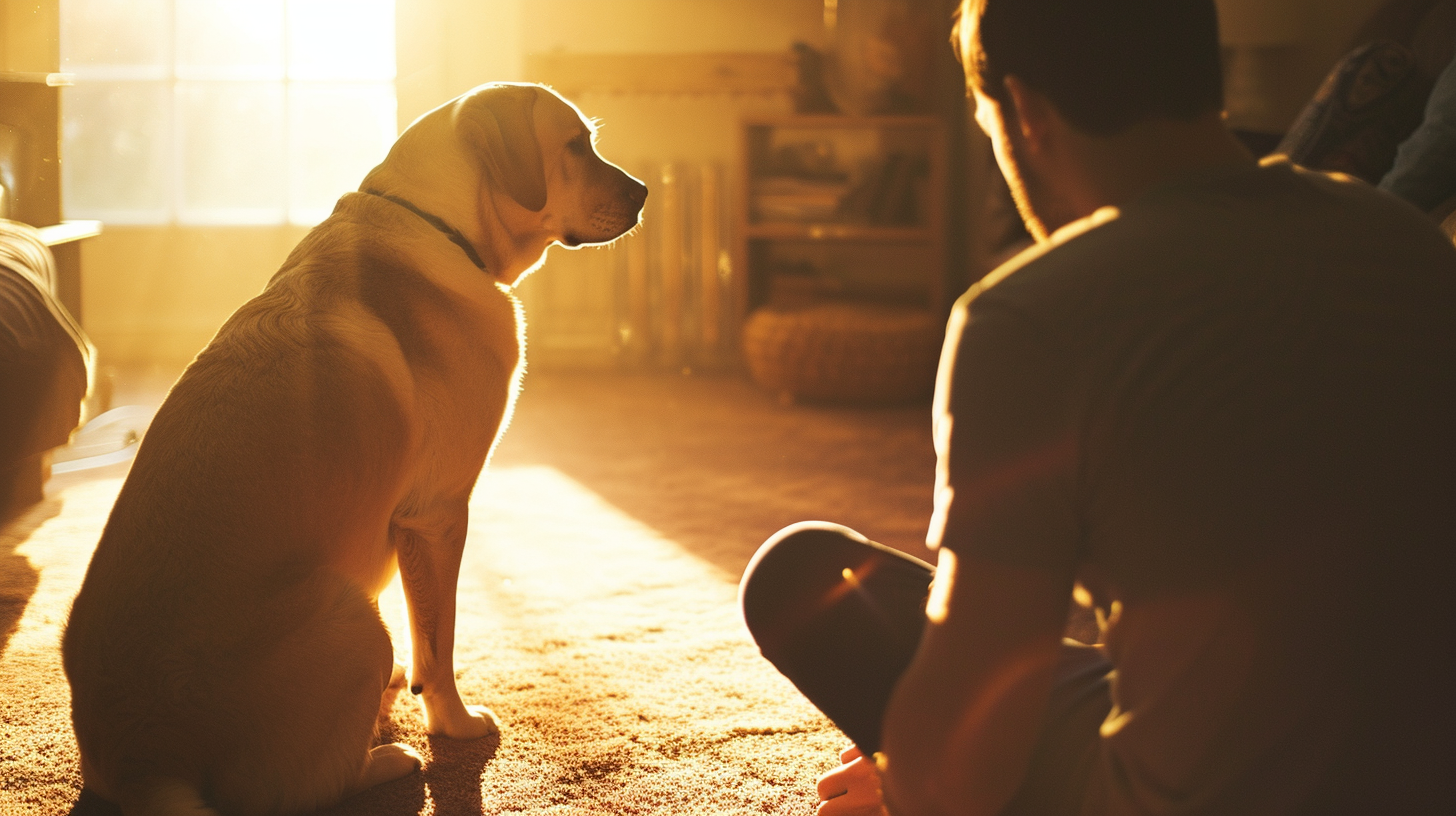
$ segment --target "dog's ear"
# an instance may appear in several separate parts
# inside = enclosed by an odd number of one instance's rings
[[[484,89],[462,100],[457,116],[457,124],[465,144],[475,151],[484,166],[490,181],[526,209],[539,212],[545,206],[547,194],[543,162],[535,131],[533,113],[538,91],[530,86],[502,85]]]

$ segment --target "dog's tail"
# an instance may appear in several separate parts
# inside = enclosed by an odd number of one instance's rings
[[[78,799],[73,805],[69,816],[123,816],[120,807],[101,797],[89,788],[83,788]]]
[[[137,791],[136,806],[123,805],[123,812],[128,816],[220,816],[217,812],[205,804],[195,786],[176,779],[166,778],[152,778],[140,785]]]
[[[84,787],[69,816],[220,816],[217,812],[204,803],[195,787],[174,779],[155,779],[137,786],[127,805],[120,806],[102,798],[89,788]]]

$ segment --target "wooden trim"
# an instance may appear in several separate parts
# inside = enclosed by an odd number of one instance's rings
[[[700,185],[699,262],[699,289],[701,300],[701,337],[703,349],[715,356],[721,352],[722,309],[718,268],[721,245],[720,220],[720,172],[717,164],[705,163],[701,167]]]
[[[661,294],[660,351],[660,362],[672,367],[680,366],[684,360],[682,322],[686,287],[684,278],[683,247],[684,230],[682,177],[677,166],[667,162],[662,168],[655,190],[662,202],[659,218],[660,228],[657,235],[660,243],[659,261]]]
[[[33,83],[46,85],[51,87],[70,86],[74,84],[74,74],[68,73],[42,72],[26,72],[0,71],[0,82]]]
[[[877,129],[894,128],[939,129],[944,124],[940,118],[928,115],[870,115],[860,116],[833,114],[770,114],[766,115],[749,115],[742,117],[741,122],[744,127],[764,127],[798,129],[824,128],[829,129]]]
[[[744,227],[747,238],[758,239],[801,240],[851,240],[917,242],[934,240],[938,233],[938,224],[931,226],[890,226],[841,223],[771,222],[750,222]]]
[[[736,53],[592,54],[572,53],[529,54],[526,59],[526,75],[529,80],[544,83],[567,95],[589,92],[613,94],[764,94],[789,92],[797,83],[797,70],[793,56],[790,52]]]
[[[50,247],[100,235],[102,228],[102,222],[95,220],[68,220],[55,225],[45,226],[37,228],[43,242]]]

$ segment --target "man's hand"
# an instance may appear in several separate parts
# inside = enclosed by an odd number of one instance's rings
[[[857,747],[851,746],[840,753],[841,766],[823,775],[818,781],[817,790],[821,801],[815,816],[888,816],[882,801],[880,781],[877,769],[873,763],[862,755]]]

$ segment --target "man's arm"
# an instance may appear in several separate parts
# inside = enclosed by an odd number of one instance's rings
[[[1048,700],[1072,587],[1072,576],[964,557],[942,548],[927,614],[929,618],[917,655],[895,689],[886,714],[880,767],[886,805],[895,816],[925,816],[945,814],[995,814],[1011,800],[1027,771]]]

